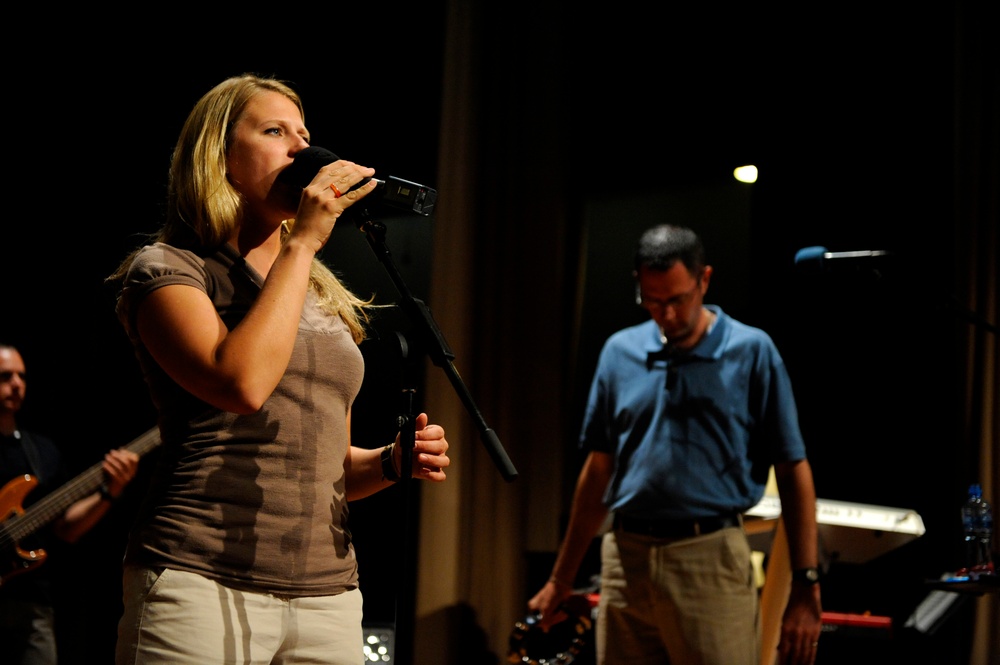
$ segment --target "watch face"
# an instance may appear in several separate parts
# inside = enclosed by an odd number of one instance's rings
[[[793,578],[796,580],[808,584],[813,584],[819,581],[819,573],[817,568],[805,568],[794,571]]]

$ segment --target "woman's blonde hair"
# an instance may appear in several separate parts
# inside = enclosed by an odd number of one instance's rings
[[[264,91],[279,93],[293,102],[304,117],[303,107],[298,94],[282,81],[246,73],[221,82],[203,96],[195,105],[185,122],[173,152],[169,174],[165,224],[151,239],[198,252],[213,251],[227,241],[240,219],[244,200],[227,178],[227,151],[233,130],[252,98]],[[371,300],[363,300],[351,293],[328,267],[316,257],[310,271],[310,287],[317,295],[320,308],[333,315],[340,315],[347,324],[355,341],[359,343],[366,337],[364,324],[368,322],[367,310],[372,304]],[[135,249],[107,280],[121,283],[138,249]],[[288,225],[283,225],[282,238],[287,236]]]

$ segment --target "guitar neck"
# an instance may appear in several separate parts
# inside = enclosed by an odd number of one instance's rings
[[[11,518],[3,523],[4,535],[14,541],[18,541],[30,535],[64,513],[72,504],[96,491],[104,480],[103,461],[95,464],[57,490],[50,493],[28,508],[20,515]],[[134,452],[141,457],[160,444],[159,428],[153,427],[127,445],[125,449]]]

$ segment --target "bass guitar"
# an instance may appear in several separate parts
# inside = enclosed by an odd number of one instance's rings
[[[20,541],[34,533],[64,513],[69,506],[99,489],[104,479],[102,463],[97,463],[58,489],[47,495],[26,509],[22,508],[23,500],[38,484],[38,479],[28,474],[13,479],[0,489],[0,547],[0,586],[15,575],[32,570],[46,561],[47,553],[44,549],[27,550],[20,548]],[[160,445],[159,430],[155,426],[124,447],[141,457]]]

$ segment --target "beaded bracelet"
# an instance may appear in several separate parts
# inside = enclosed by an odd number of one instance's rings
[[[394,443],[391,443],[383,448],[380,455],[382,474],[382,479],[392,482],[398,482],[401,478],[400,473],[396,470],[393,459]]]

